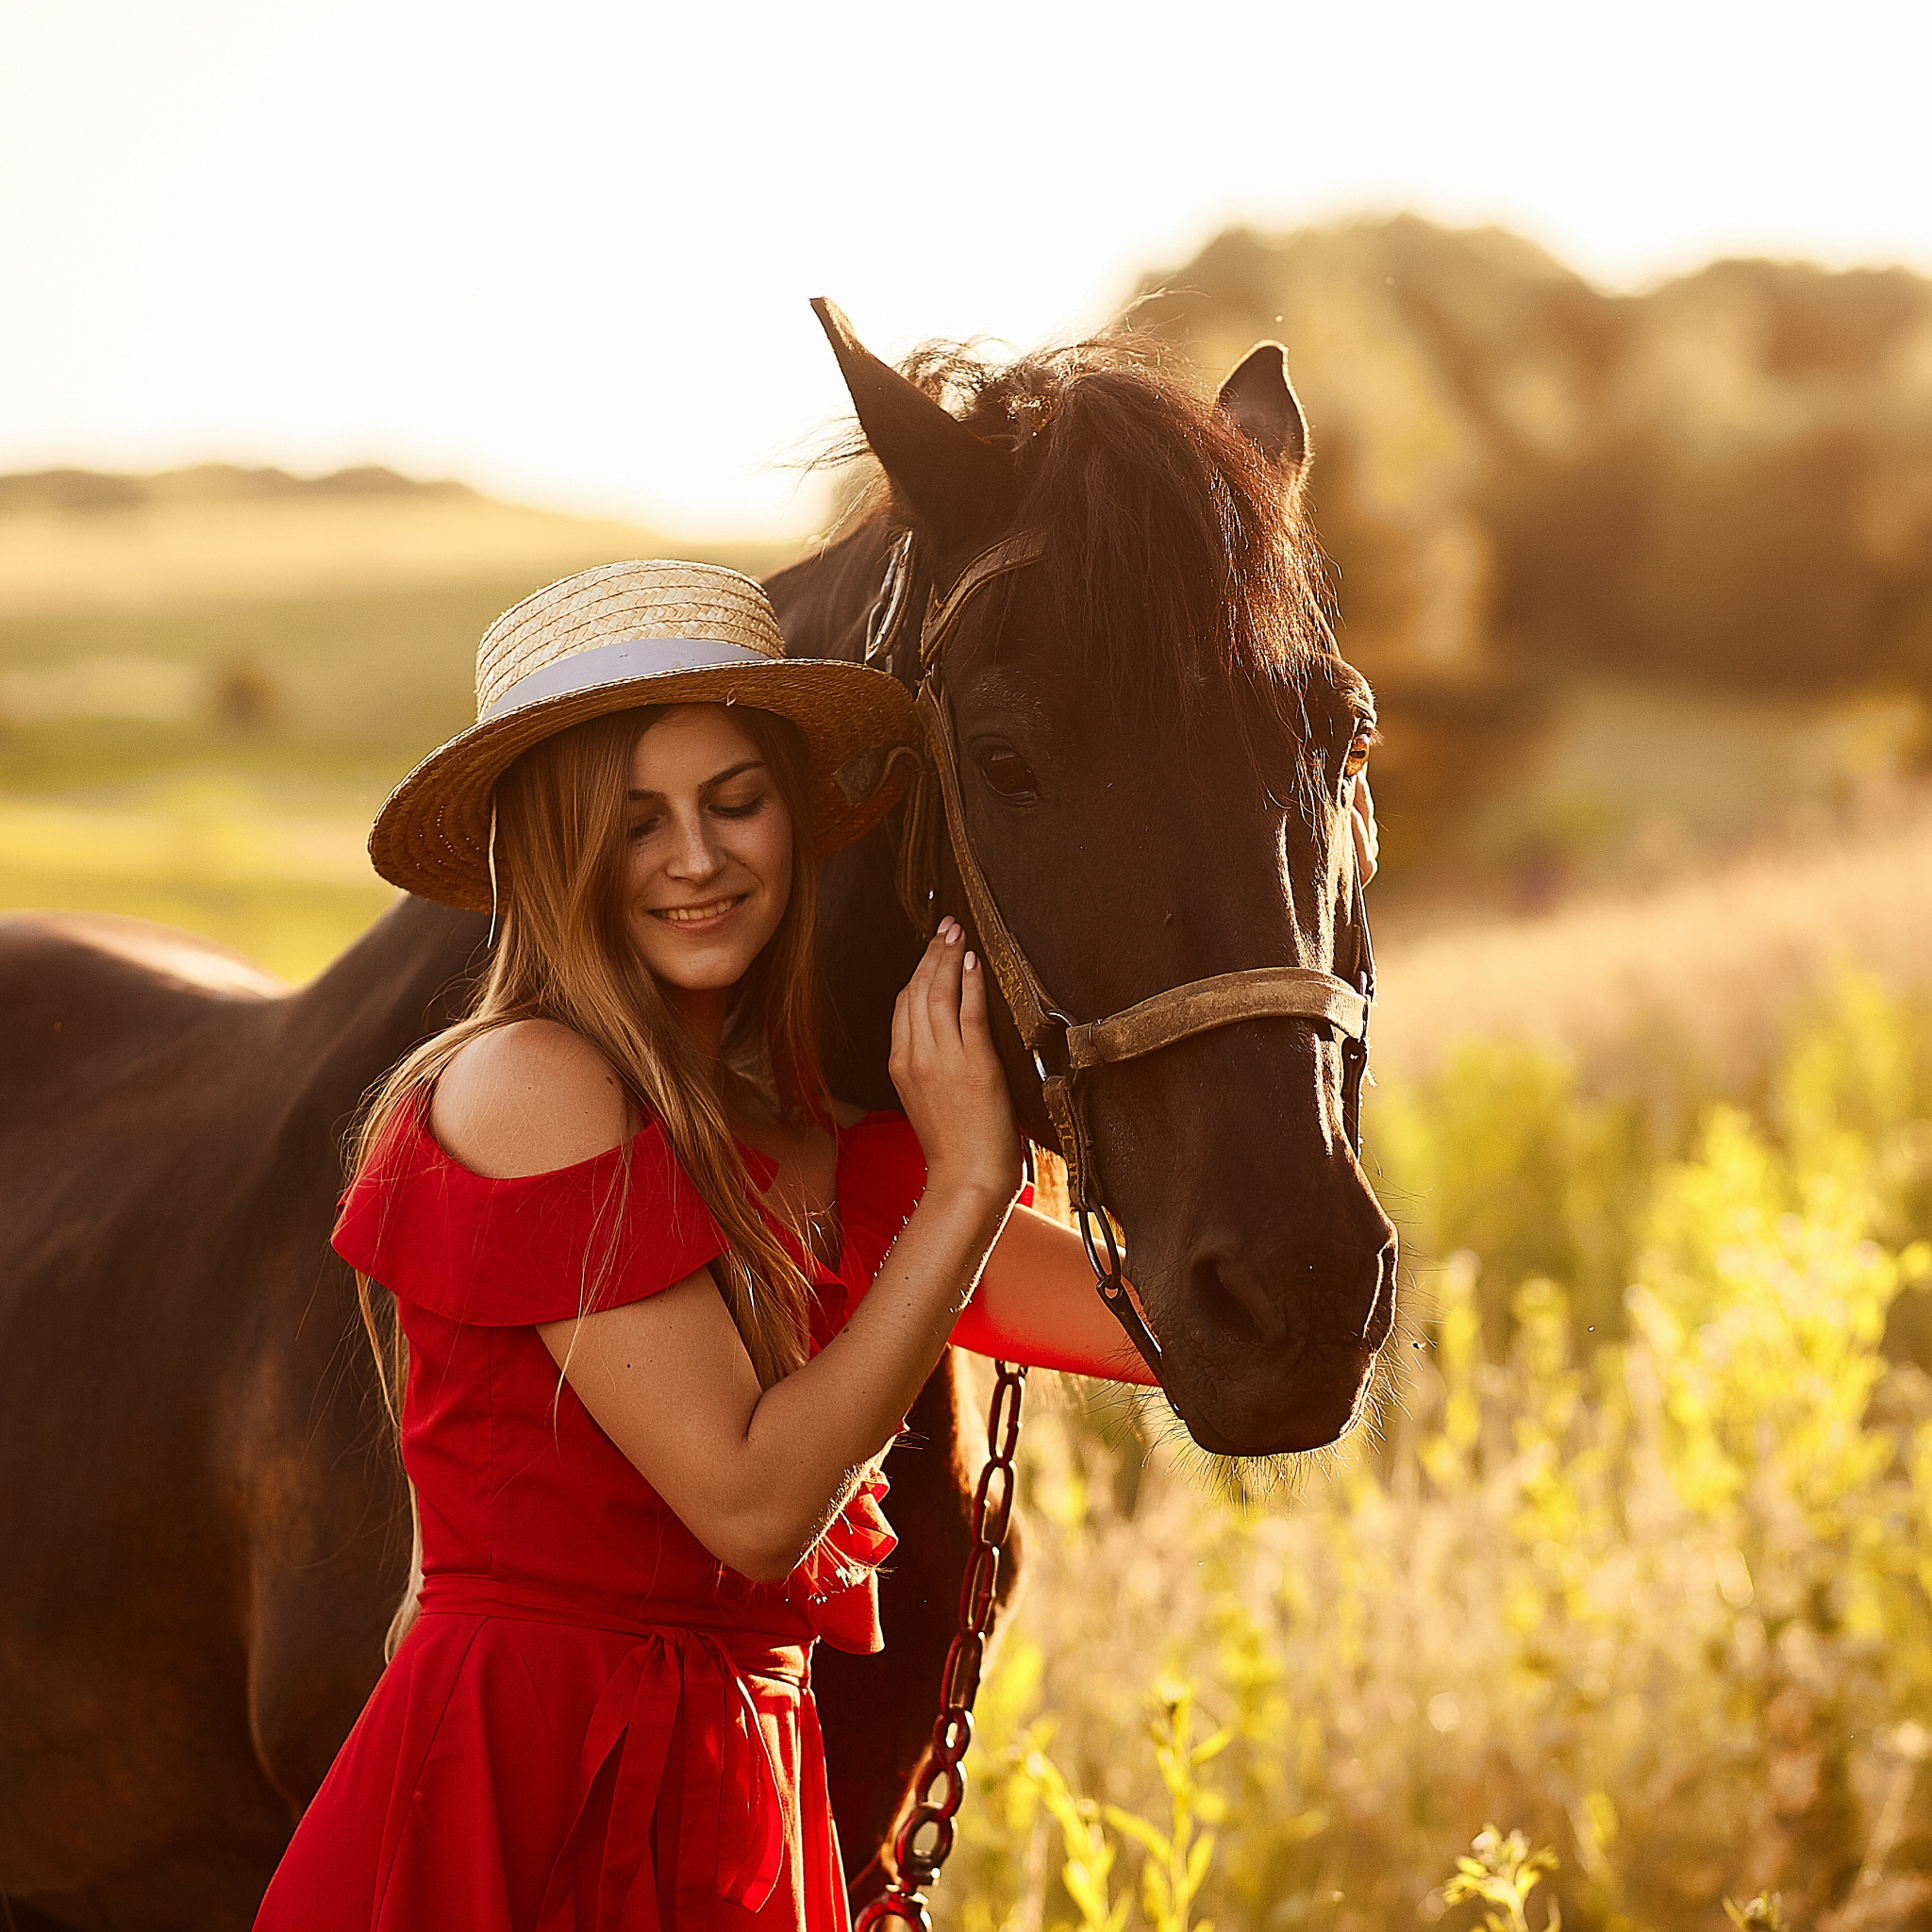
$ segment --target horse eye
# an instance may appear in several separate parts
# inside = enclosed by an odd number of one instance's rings
[[[1038,795],[1038,782],[1030,766],[1023,757],[1009,745],[995,742],[975,748],[975,761],[988,786],[998,795],[1014,802],[1031,802]]]
[[[1375,738],[1374,727],[1364,724],[1356,731],[1344,761],[1344,776],[1353,777],[1361,772],[1366,766],[1371,749]]]

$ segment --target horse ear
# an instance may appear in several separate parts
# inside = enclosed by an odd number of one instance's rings
[[[1266,455],[1299,478],[1309,459],[1309,445],[1305,415],[1287,376],[1285,352],[1278,342],[1263,341],[1253,348],[1222,386],[1216,402]]]
[[[810,302],[833,349],[869,445],[908,507],[942,541],[970,541],[1002,526],[1010,515],[1013,475],[1010,458],[979,439],[934,399],[866,349],[858,340],[845,315],[828,298],[817,297]]]

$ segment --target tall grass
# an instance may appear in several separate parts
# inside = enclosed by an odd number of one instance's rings
[[[1025,1445],[1029,1580],[984,1697],[963,1846],[946,1878],[941,1922],[954,1932],[1085,1927],[1357,1928],[1478,1924],[1510,1884],[1530,1924],[1551,1898],[1573,1927],[1724,1927],[1724,1901],[1780,1892],[1785,1923],[1836,1931],[1925,1923],[1932,1906],[1932,1379],[1905,1356],[1932,1275],[1932,1058],[1925,1008],[1854,978],[1789,1037],[1754,1111],[1717,1102],[1697,1110],[1677,1149],[1654,1145],[1616,1103],[1579,1097],[1574,1072],[1520,1045],[1469,1047],[1424,1080],[1384,1088],[1371,1127],[1424,1257],[1412,1332],[1380,1424],[1282,1505],[1242,1515],[1203,1492],[1161,1452],[1129,1483],[1119,1416],[1031,1429]]]
[[[1777,1058],[1780,1041],[1839,962],[1852,961],[1896,990],[1932,989],[1932,791],[1892,791],[1832,830],[1695,870],[1638,892],[1575,900],[1541,916],[1459,925],[1437,919],[1384,947],[1383,994],[1375,1013],[1376,1067],[1414,1078],[1433,1071],[1470,1039],[1518,1041],[1573,1063],[1587,1091],[1642,1099],[1662,1114],[1675,1113],[1714,1092],[1752,1098]]]

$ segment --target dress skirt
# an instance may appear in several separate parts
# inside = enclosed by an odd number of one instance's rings
[[[582,1609],[480,1579],[431,1578],[423,1608],[320,1789],[264,1899],[257,1932],[848,1932],[850,1919],[805,1646],[764,1644],[744,1633],[585,1620]]]

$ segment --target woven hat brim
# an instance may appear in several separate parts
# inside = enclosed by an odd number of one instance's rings
[[[885,756],[894,746],[917,746],[921,736],[916,708],[905,687],[882,672],[844,661],[786,658],[750,664],[678,670],[629,677],[548,698],[466,728],[421,761],[396,787],[376,816],[368,845],[377,874],[412,893],[464,910],[489,912],[492,903],[488,853],[493,786],[510,763],[529,747],[571,726],[615,711],[661,705],[717,703],[764,709],[793,720],[807,737],[814,844],[822,856],[854,841],[878,822],[903,793],[907,763]],[[848,790],[856,770],[869,781],[855,797]]]

